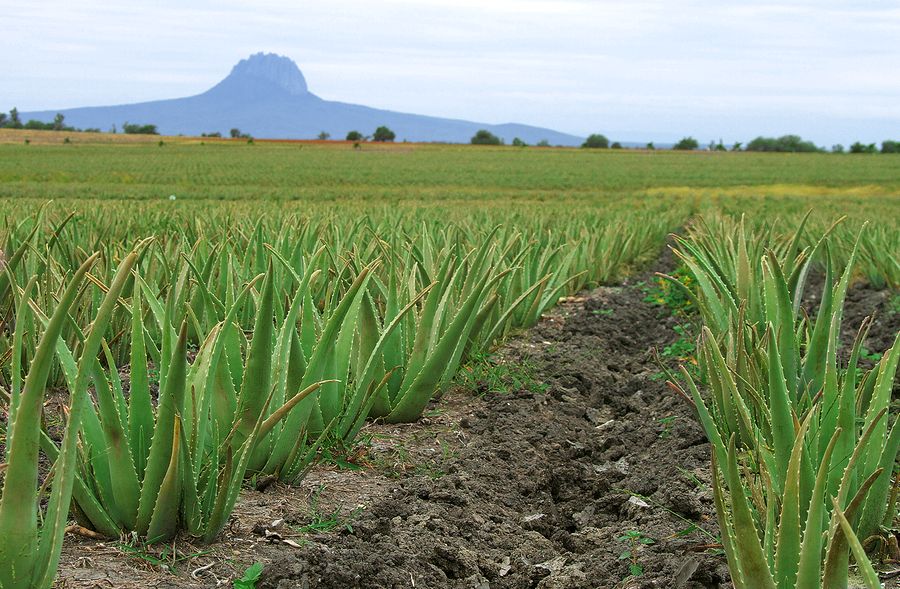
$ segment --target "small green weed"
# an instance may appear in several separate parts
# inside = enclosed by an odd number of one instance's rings
[[[475,357],[473,361],[461,369],[456,378],[458,383],[464,387],[477,390],[481,394],[493,393],[498,394],[511,394],[517,391],[526,390],[538,393],[545,393],[549,385],[539,380],[536,375],[536,368],[529,361],[524,361],[514,364],[506,362],[498,362],[492,355],[481,355]]]
[[[619,560],[629,560],[629,572],[631,577],[638,577],[643,574],[644,568],[640,561],[640,553],[643,547],[654,544],[655,540],[636,530],[628,530],[621,536],[617,538],[618,541],[627,543],[628,547],[618,556]]]
[[[860,352],[860,358],[872,362],[873,364],[878,362],[882,359],[883,353],[873,352],[864,347],[861,347]]]
[[[667,438],[671,436],[671,431],[674,421],[678,419],[678,415],[672,415],[658,419],[658,420],[663,426],[663,430],[659,433],[659,438],[663,439]]]
[[[662,355],[664,358],[675,359],[681,361],[689,361],[693,360],[696,346],[690,333],[689,328],[683,325],[676,325],[673,329],[680,336],[677,340],[663,349]]]
[[[864,347],[860,347],[859,358],[861,360],[867,361],[874,365],[878,363],[882,358],[882,354],[877,352],[872,352]],[[866,371],[864,367],[857,365],[855,371],[855,378],[857,382],[860,382],[864,376]]]
[[[660,277],[649,285],[643,285],[641,288],[645,295],[644,301],[669,308],[672,315],[687,315],[695,312],[695,306],[684,290],[665,278]],[[694,276],[686,266],[681,265],[670,275],[688,289],[692,289],[695,282]]]
[[[319,463],[326,465],[331,465],[335,467],[339,470],[349,470],[353,471],[362,469],[360,464],[361,456],[365,451],[364,449],[370,445],[366,439],[362,438],[349,444],[340,438],[335,438],[325,443],[319,453]]]
[[[349,514],[345,514],[339,506],[331,510],[323,510],[320,504],[321,493],[325,490],[325,485],[321,485],[311,496],[308,514],[308,523],[290,526],[297,532],[301,534],[316,533],[326,533],[338,529],[345,529],[352,532],[352,521],[362,508],[353,509]]]
[[[900,294],[893,294],[889,302],[888,307],[888,313],[892,315],[900,314]]]
[[[708,489],[707,485],[700,480],[694,473],[685,469],[676,466],[676,469],[681,473],[683,477],[695,486],[695,488],[702,490]]]
[[[261,562],[257,562],[245,569],[243,576],[233,582],[233,589],[256,589],[256,582],[260,579],[263,569],[263,565]]]
[[[177,573],[179,564],[209,553],[209,549],[190,553],[185,553],[180,551],[175,543],[151,546],[143,543],[135,535],[127,541],[120,542],[114,545],[124,553],[172,573]]]

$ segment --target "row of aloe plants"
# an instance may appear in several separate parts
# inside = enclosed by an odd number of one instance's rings
[[[589,214],[577,224],[567,217],[549,225],[539,214],[497,225],[499,217],[482,215],[462,224],[447,224],[438,216],[391,217],[385,213],[353,220],[286,218],[230,221],[221,227],[205,223],[198,228],[175,216],[140,255],[135,267],[156,297],[172,305],[175,323],[193,313],[188,325],[188,345],[199,346],[201,333],[220,320],[224,305],[245,283],[266,270],[269,258],[277,254],[285,263],[274,266],[276,295],[287,300],[298,286],[297,276],[319,269],[322,277],[312,285],[311,299],[322,309],[342,296],[349,283],[346,276],[379,259],[385,262],[376,268],[374,277],[384,285],[394,283],[406,287],[411,279],[419,291],[440,271],[440,263],[448,255],[458,259],[487,241],[496,244],[490,263],[511,268],[499,288],[499,296],[514,295],[510,300],[500,298],[487,319],[495,319],[509,310],[509,326],[529,324],[558,295],[622,276],[635,261],[650,255],[666,231],[678,226],[684,218],[684,208],[667,211],[654,210],[623,218],[621,224],[604,223],[602,215]],[[43,307],[52,306],[59,286],[92,250],[101,254],[88,279],[101,286],[110,282],[118,260],[128,253],[133,237],[122,238],[122,230],[103,226],[109,216],[82,218],[42,211],[8,226],[2,249],[6,256],[5,269],[19,285],[32,276],[41,276],[35,287],[34,299]],[[99,305],[102,288],[83,291],[74,305],[71,322],[64,326],[63,337],[69,345],[77,345],[77,326],[88,323]],[[128,362],[127,313],[116,313],[105,335],[114,358],[121,363]],[[0,320],[10,326],[15,318],[8,277],[0,276]],[[251,301],[235,315],[243,330],[252,329],[255,303]],[[36,349],[36,331],[27,331],[23,349],[26,355]],[[60,366],[51,367],[50,383],[57,386],[66,383]],[[541,280],[543,285],[531,292],[510,312],[509,305]],[[0,335],[0,358],[9,353],[11,343]],[[148,326],[154,339],[163,335],[155,326]],[[1,371],[0,382],[8,387],[8,373]],[[120,210],[113,218],[131,218]],[[385,304],[383,295],[376,303]]]
[[[844,300],[853,277],[862,238],[858,238],[846,256],[841,276],[835,276],[832,251],[835,247],[835,225],[812,241],[803,235],[804,223],[792,234],[779,234],[768,229],[748,229],[742,219],[697,223],[685,238],[678,238],[676,253],[695,277],[696,288],[686,292],[699,309],[703,325],[698,357],[705,386],[699,386],[685,369],[686,389],[673,384],[694,406],[713,448],[713,489],[723,543],[735,587],[812,588],[880,587],[879,579],[862,546],[871,537],[886,534],[896,515],[894,472],[900,446],[900,429],[890,407],[900,351],[900,335],[872,369],[861,370],[860,355],[869,325],[863,324],[850,350],[847,363],[842,362],[841,329]],[[803,307],[807,278],[815,262],[826,275],[817,313],[810,317]],[[851,574],[850,553],[856,564],[856,574]]]
[[[292,226],[239,225],[219,239],[203,238],[188,245],[182,236],[141,240],[127,253],[100,241],[80,243],[76,216],[46,222],[40,215],[9,232],[0,288],[8,332],[3,342],[2,399],[8,415],[6,459],[0,515],[0,588],[50,587],[70,509],[80,524],[111,538],[133,531],[150,542],[168,541],[183,530],[205,542],[213,541],[226,523],[247,473],[266,473],[295,484],[305,475],[324,443],[352,441],[369,416],[395,423],[417,419],[434,395],[448,387],[462,362],[487,349],[515,329],[533,324],[558,298],[603,276],[612,276],[659,246],[675,216],[644,219],[639,239],[628,235],[625,227],[611,227],[585,239],[578,233],[527,233],[502,227],[426,226],[416,236],[361,221],[342,231],[308,227],[295,236]],[[70,393],[62,440],[53,438],[40,409],[48,388],[62,386]],[[49,473],[39,477],[38,458],[42,452],[53,464]],[[591,252],[615,248],[615,257],[597,261]],[[46,510],[38,509],[47,488],[51,496]]]

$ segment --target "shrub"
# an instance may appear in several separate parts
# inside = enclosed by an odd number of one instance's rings
[[[601,134],[591,134],[580,147],[585,148],[609,148],[610,143],[607,137]]]
[[[881,153],[900,153],[900,141],[886,140],[882,142]]]
[[[746,149],[747,151],[770,152],[816,152],[823,151],[810,141],[803,140],[800,136],[794,135],[785,135],[777,138],[764,137],[760,136],[749,142]]]
[[[396,137],[395,133],[386,126],[379,126],[375,131],[373,135],[373,140],[377,142],[393,142]]]
[[[17,108],[13,107],[10,111],[8,119],[5,123],[4,126],[8,128],[17,129],[24,128],[20,118]]]
[[[126,134],[141,134],[158,135],[157,125],[147,124],[142,125],[138,124],[131,124],[126,121],[123,125],[123,132]]]
[[[858,141],[853,143],[850,147],[850,153],[857,154],[873,154],[877,152],[876,144],[872,143],[867,145]]]
[[[689,136],[683,138],[676,143],[673,147],[673,149],[678,150],[696,150],[699,146],[699,142],[694,138]]]
[[[501,145],[502,143],[501,139],[489,131],[483,129],[477,131],[475,135],[471,139],[471,144],[476,145]]]

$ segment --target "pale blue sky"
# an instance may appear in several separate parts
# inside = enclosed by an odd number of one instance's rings
[[[601,131],[616,140],[665,141],[691,134],[704,143],[712,139],[746,141],[759,134],[798,133],[823,145],[900,137],[900,1],[856,2],[789,0],[781,2],[748,1],[430,0],[320,0],[239,2],[235,0],[101,2],[97,0],[50,0],[35,2],[0,0],[3,29],[0,39],[0,111],[16,106],[23,111],[144,101],[198,94],[222,79],[238,60],[258,51],[276,52],[296,60],[313,92],[324,98],[402,111],[496,123],[516,121],[583,135]]]

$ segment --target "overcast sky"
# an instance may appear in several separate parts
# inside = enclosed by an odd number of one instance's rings
[[[381,108],[494,123],[522,122],[582,135],[598,131],[618,140],[665,141],[691,134],[704,143],[712,139],[747,141],[757,135],[800,134],[823,145],[900,137],[900,1],[785,0],[780,2],[705,0],[266,0],[251,2],[232,0],[132,0],[116,3],[97,0],[0,1],[0,111],[16,106],[22,111],[135,102],[199,94],[223,78],[237,61],[259,51],[276,52],[297,61],[313,92],[322,97]]]

